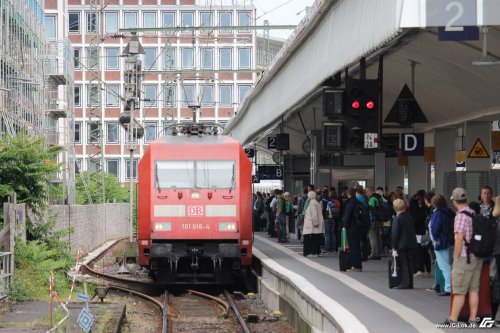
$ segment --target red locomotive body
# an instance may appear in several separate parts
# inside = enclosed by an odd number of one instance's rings
[[[251,185],[251,164],[240,144],[232,138],[224,136],[164,136],[152,142],[139,163],[138,218],[138,234],[139,264],[148,269],[156,282],[167,284],[196,284],[205,283],[230,284],[240,269],[250,265],[252,261],[252,208]]]

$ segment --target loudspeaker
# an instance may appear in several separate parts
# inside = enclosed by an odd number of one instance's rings
[[[276,134],[276,149],[279,150],[289,150],[289,134],[287,133],[282,133],[280,134]]]
[[[329,117],[333,117],[337,116],[342,115],[342,102],[343,104],[342,97],[342,92],[336,91],[325,91],[324,96],[324,116]]]

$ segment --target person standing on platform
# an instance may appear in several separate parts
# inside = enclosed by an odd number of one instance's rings
[[[467,254],[467,246],[464,244],[471,241],[473,231],[472,224],[472,217],[474,212],[468,205],[466,192],[463,188],[457,187],[453,191],[450,199],[457,210],[456,216],[454,222],[455,244],[453,258],[454,260],[452,268],[452,285],[453,299],[451,307],[451,313],[449,317],[443,324],[448,325],[457,323],[460,312],[466,300],[466,294],[469,294],[468,303],[469,301],[469,324],[476,324],[476,318],[479,300],[479,295],[480,277],[482,268],[483,260],[475,257],[472,253]]]
[[[480,208],[480,214],[486,217],[491,217],[495,204],[492,199],[493,197],[493,191],[491,187],[489,186],[485,186],[481,189],[480,196],[480,202],[481,200]]]
[[[370,242],[368,236],[369,231],[370,229],[369,225],[364,228],[362,228],[361,237],[361,253],[362,261],[367,261],[370,254]],[[362,186],[357,186],[356,189],[356,198],[359,202],[361,204],[368,209],[365,210],[369,213],[368,205],[367,201],[365,197],[365,192]]]
[[[375,193],[373,188],[367,187],[365,191],[368,201],[368,205],[370,210],[370,214],[371,226],[368,234],[371,250],[368,260],[380,260],[381,258],[380,254],[381,244],[381,222],[380,217],[382,209],[382,197],[377,193]]]
[[[431,267],[431,260],[430,255],[425,245],[422,245],[422,239],[426,232],[426,221],[428,209],[425,203],[425,198],[426,192],[423,190],[419,190],[411,199],[409,207],[409,212],[414,221],[414,227],[417,238],[418,247],[416,253],[416,271],[414,277],[430,277]]]
[[[321,204],[316,200],[316,194],[313,190],[308,193],[308,203],[305,209],[305,213],[303,233],[304,242],[303,243],[303,255],[307,257],[318,257],[320,253],[320,237],[323,232],[324,234],[324,220],[323,220]]]
[[[262,193],[258,191],[256,194],[256,198],[254,202],[253,208],[254,226],[254,231],[260,231],[262,226],[261,225],[261,217],[263,213],[264,209],[264,205]]]
[[[285,209],[286,200],[285,199],[282,190],[278,190],[278,193],[276,205],[276,233],[278,238],[278,242],[281,243],[288,243],[287,236],[286,228]]]
[[[360,226],[356,218],[355,210],[357,209],[359,204],[360,204],[356,198],[356,191],[353,187],[347,189],[347,195],[348,199],[343,206],[344,207],[343,211],[342,220],[343,227],[347,230],[350,253],[351,264],[351,268],[346,271],[348,272],[362,272],[361,247],[361,237],[363,233],[363,226]]]
[[[283,196],[284,196],[285,204],[284,209],[285,217],[286,233],[286,237],[287,241],[289,239],[290,229],[291,222],[293,226],[293,205],[292,198],[289,192],[285,192]]]
[[[497,220],[496,231],[496,239],[495,243],[494,252],[493,252],[496,264],[496,270],[495,279],[500,279],[500,196],[496,196],[494,203],[495,203],[494,208],[492,212],[493,217]],[[492,318],[495,320],[498,309],[500,305],[499,303],[492,303]],[[495,327],[500,327],[500,321],[496,320],[495,323]],[[494,285],[499,282],[493,281]]]
[[[433,210],[429,227],[431,239],[434,246],[434,252],[436,256],[437,264],[443,275],[445,283],[445,285],[442,292],[438,293],[439,296],[449,296],[451,292],[451,264],[454,239],[451,239],[450,234],[454,234],[451,228],[453,228],[453,220],[455,215],[447,205],[446,200],[443,196],[438,194],[431,198],[431,205]]]
[[[307,188],[304,188],[303,193],[303,195],[298,199],[297,210],[297,234],[298,240],[302,240],[302,236],[304,220],[306,202],[308,201],[307,194],[308,193]]]
[[[335,225],[333,213],[334,208],[334,204],[331,199],[329,195],[330,193],[328,188],[324,188],[322,191],[321,203],[322,209],[322,215],[324,220],[325,228],[325,240],[323,248],[323,253],[331,253],[335,252],[336,246]]]
[[[405,206],[404,202],[400,199],[396,199],[393,203],[393,207],[396,212],[396,216],[393,221],[392,228],[392,244],[393,252],[397,253],[400,263],[401,284],[393,289],[413,289],[413,253],[417,246],[416,236],[413,224],[414,224],[412,217],[407,213],[404,212]]]

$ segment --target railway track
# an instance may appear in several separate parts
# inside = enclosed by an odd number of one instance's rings
[[[143,299],[152,304],[157,312],[158,318],[161,318],[161,333],[204,332],[235,332],[240,331],[246,333],[250,332],[230,293],[226,290],[222,291],[224,298],[193,290],[186,290],[177,295],[159,287],[152,282],[133,278],[133,276],[126,277],[100,272],[93,268],[94,264],[116,245],[114,245],[88,263],[80,266],[80,271],[89,275],[107,281],[106,288],[123,292]]]

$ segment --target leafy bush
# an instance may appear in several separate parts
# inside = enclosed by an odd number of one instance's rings
[[[105,192],[106,202],[111,202],[115,201],[119,203],[129,201],[129,192],[127,187],[123,187],[119,182],[112,174],[106,173],[105,176]],[[86,182],[86,184],[91,197],[94,204],[98,203],[102,203],[102,197],[99,188],[101,185],[94,181],[88,181],[88,173],[87,171],[82,174]],[[76,200],[77,204],[88,204],[90,203],[81,177],[77,177],[76,182]],[[100,181],[101,179],[101,175],[97,174],[92,177]]]
[[[33,234],[38,238],[25,244],[21,241],[16,241],[15,250],[15,265],[16,269],[10,290],[9,299],[23,301],[38,299],[46,299],[49,295],[49,279],[51,270],[54,274],[56,287],[59,294],[63,294],[69,289],[69,281],[65,275],[73,263],[69,250],[69,242],[61,240],[73,230],[69,230],[58,232],[51,232],[56,220],[52,217],[49,222],[37,224]]]

